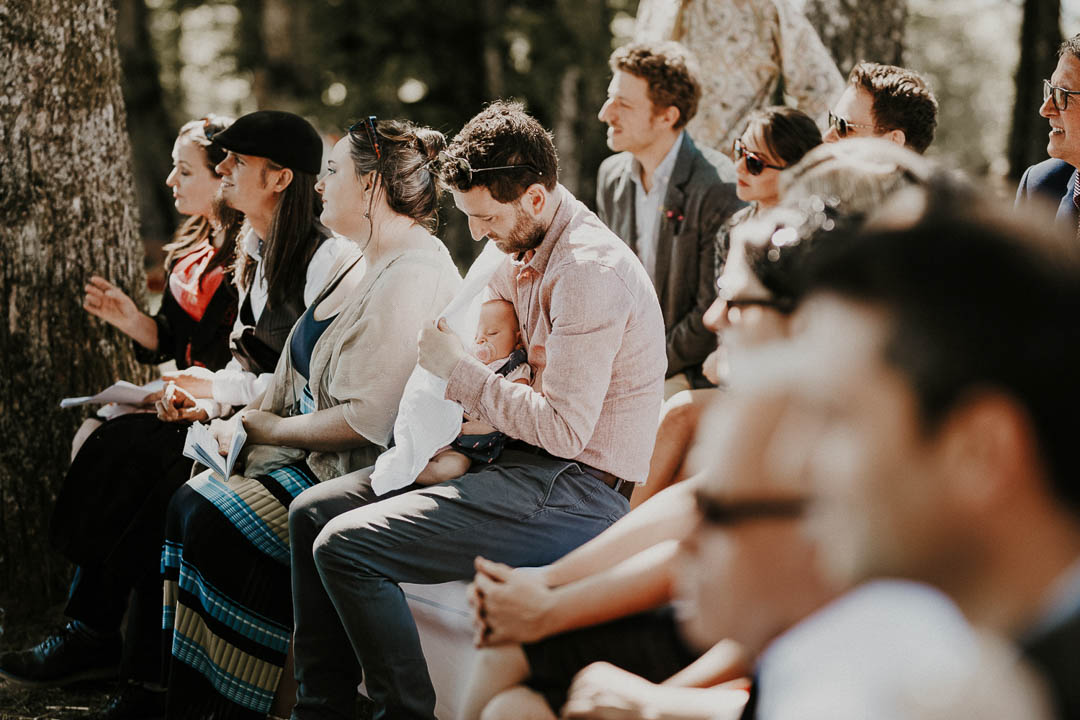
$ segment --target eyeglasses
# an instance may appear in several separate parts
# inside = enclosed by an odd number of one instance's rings
[[[349,127],[347,133],[353,133],[359,126],[363,125],[375,152],[377,161],[381,160],[381,149],[375,125],[376,116],[371,115],[364,119],[359,120]]]
[[[828,123],[829,127],[836,130],[840,138],[846,138],[851,128],[861,128],[873,130],[875,126],[871,124],[865,124],[853,123],[842,117],[836,115],[830,111],[828,114]]]
[[[768,499],[758,498],[736,499],[724,499],[700,490],[695,493],[695,499],[698,511],[706,524],[724,527],[730,527],[743,522],[759,519],[797,519],[803,516],[809,503],[809,498],[788,498]]]
[[[746,149],[741,140],[736,139],[733,144],[733,154],[736,163],[745,157],[747,171],[754,176],[758,176],[767,168],[781,170],[785,169],[784,167],[767,163],[760,155]]]
[[[766,168],[780,170],[786,169],[782,166],[767,163],[759,154],[747,149],[739,138],[733,142],[733,155],[736,163],[745,158],[747,171],[754,176],[760,175]]]
[[[784,314],[788,314],[792,312],[794,308],[791,300],[783,298],[725,298],[721,282],[723,275],[716,282],[718,293],[718,299],[724,302],[728,309],[737,309],[742,310],[752,307],[764,307],[772,309]]]
[[[439,172],[450,185],[461,188],[468,187],[472,184],[473,175],[486,172],[514,170],[524,170],[542,177],[543,172],[531,164],[526,163],[478,168],[472,168],[467,158],[455,156],[443,150],[438,157]]]
[[[1068,105],[1068,99],[1070,95],[1079,95],[1080,91],[1073,91],[1051,85],[1049,80],[1043,79],[1043,103],[1048,99],[1052,98],[1053,105],[1058,112],[1062,112],[1066,110]]]

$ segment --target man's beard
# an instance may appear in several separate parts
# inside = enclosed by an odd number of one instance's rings
[[[236,209],[227,201],[225,192],[226,193],[224,185],[219,184],[219,186],[215,194],[213,202],[215,209],[224,208]]]
[[[489,238],[494,242],[499,250],[508,255],[515,255],[536,248],[542,242],[546,229],[539,221],[532,218],[523,210],[515,204],[515,223],[506,237],[494,237],[489,234]]]

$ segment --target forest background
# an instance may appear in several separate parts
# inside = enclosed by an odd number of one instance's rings
[[[404,117],[452,135],[488,101],[516,96],[555,134],[564,184],[591,205],[598,165],[607,154],[604,125],[596,119],[609,80],[608,55],[632,36],[637,0],[395,0],[233,0],[6,0],[0,4],[0,302],[6,321],[0,325],[0,503],[0,646],[12,641],[3,628],[62,601],[71,569],[48,548],[48,516],[68,463],[67,446],[82,417],[78,411],[57,409],[59,397],[89,394],[117,379],[148,379],[153,370],[137,367],[121,334],[81,311],[82,288],[91,272],[103,273],[145,303],[161,283],[161,250],[178,222],[165,181],[177,127],[211,112],[236,116],[261,108],[286,109],[308,117],[330,143],[359,116]],[[948,166],[963,169],[1007,202],[1022,168],[1045,158],[1047,122],[1038,116],[1042,79],[1052,74],[1061,37],[1080,32],[1080,0],[798,0],[844,72],[861,59],[903,64],[926,75],[942,107],[938,135],[928,154]],[[445,203],[439,233],[463,269],[480,249],[468,236],[462,216]]]
[[[555,135],[563,184],[592,205],[597,167],[607,154],[604,125],[596,119],[610,77],[606,58],[632,35],[638,0],[210,0],[3,0],[0,4],[0,309],[0,619],[0,651],[38,641],[46,625],[58,621],[72,567],[49,548],[49,517],[68,465],[70,440],[88,411],[58,409],[59,398],[92,393],[119,378],[144,382],[155,369],[137,365],[125,337],[81,310],[83,287],[92,272],[107,276],[149,308],[162,283],[161,250],[178,222],[165,181],[175,132],[185,121],[214,113],[237,116],[261,108],[294,111],[310,119],[330,145],[359,116],[404,117],[452,135],[488,101],[515,96]],[[1043,79],[1052,75],[1061,38],[1080,32],[1080,0],[792,0],[802,6],[844,74],[860,59],[905,65],[927,76],[940,102],[940,125],[929,156],[969,175],[1008,204],[1020,172],[1046,157],[1047,122],[1038,116]],[[0,684],[0,719],[67,716],[103,702],[105,695],[32,694]],[[481,248],[468,237],[462,215],[445,203],[439,233],[463,270]]]
[[[361,115],[405,118],[437,128],[450,136],[486,102],[497,97],[518,97],[556,135],[563,184],[592,204],[598,165],[607,154],[604,125],[596,119],[609,79],[607,55],[632,36],[637,0],[469,0],[451,3],[411,0],[384,3],[356,0],[193,2],[189,0],[119,0],[118,30],[129,122],[135,156],[141,227],[152,284],[160,275],[160,248],[176,225],[170,195],[163,183],[175,127],[211,112],[236,116],[261,108],[287,109],[308,117],[330,142]],[[1080,0],[1061,2],[1046,0],[863,0],[799,0],[845,74],[856,61],[867,59],[904,64],[927,76],[942,106],[939,131],[929,156],[986,180],[1006,195],[1023,167],[1045,157],[1045,121],[1037,116],[1041,79],[1061,37],[1080,31]],[[448,203],[441,214],[443,238],[464,268],[480,249],[469,240],[463,223]],[[1035,70],[1018,66],[1023,45]],[[1028,37],[1020,38],[1025,12],[1029,15]]]

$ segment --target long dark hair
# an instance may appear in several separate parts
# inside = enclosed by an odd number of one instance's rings
[[[263,243],[261,261],[268,288],[267,307],[273,307],[276,302],[284,302],[290,297],[302,294],[306,278],[305,269],[322,241],[332,234],[319,221],[323,203],[314,188],[317,180],[315,175],[293,169],[293,179],[280,196]],[[251,287],[256,270],[256,263],[250,262],[245,253],[239,253],[238,264],[239,285],[243,288]],[[284,167],[267,159],[267,170],[280,170]]]
[[[234,258],[236,254],[236,241],[243,223],[243,214],[227,206],[216,199],[213,204],[212,212],[220,224],[223,241],[199,279],[200,289],[204,279],[217,267],[223,267],[227,278],[231,280],[234,269]],[[215,170],[216,166],[225,159],[226,152],[211,141],[212,136],[232,124],[234,118],[209,114],[205,119],[190,121],[181,127],[177,139],[185,139],[201,147],[206,154],[207,166],[215,177],[221,177]],[[171,242],[163,248],[166,254],[164,265],[169,271],[177,260],[199,244],[213,237],[214,230],[211,219],[205,216],[190,216],[178,227]]]

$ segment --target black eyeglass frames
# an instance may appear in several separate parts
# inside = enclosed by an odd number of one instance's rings
[[[377,160],[381,160],[381,147],[376,129],[375,123],[377,119],[375,115],[369,115],[366,118],[359,120],[349,127],[347,133],[353,133],[358,127],[363,126],[373,147]]]
[[[697,508],[703,520],[706,524],[724,527],[729,527],[745,521],[760,519],[798,519],[804,515],[809,504],[809,498],[756,498],[726,499],[698,490],[695,495]]]
[[[836,130],[840,138],[845,138],[851,128],[861,128],[873,130],[875,125],[869,124],[853,123],[842,117],[835,115],[831,110],[828,114],[828,123],[829,127]]]
[[[740,139],[736,139],[733,143],[733,155],[736,163],[745,157],[747,171],[754,176],[758,176],[767,168],[781,170],[785,167],[767,163],[760,155],[752,151],[747,150]]]
[[[1073,91],[1052,85],[1049,80],[1043,79],[1043,102],[1052,98],[1053,105],[1058,112],[1066,111],[1068,104],[1069,95],[1080,95],[1080,91]]]

